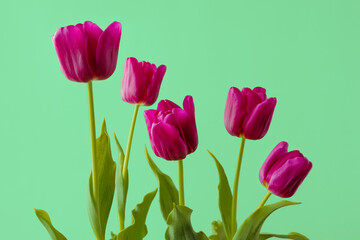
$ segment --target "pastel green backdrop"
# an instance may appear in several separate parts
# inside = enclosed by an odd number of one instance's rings
[[[239,220],[243,220],[256,208],[266,191],[259,182],[258,173],[261,165],[272,148],[281,140],[289,141],[291,149],[300,149],[313,163],[313,169],[291,200],[304,202],[299,206],[288,207],[273,214],[264,225],[263,230],[277,233],[300,232],[312,239],[353,239],[359,223],[360,208],[357,202],[360,196],[359,177],[360,166],[358,144],[360,114],[358,108],[360,44],[360,2],[356,0],[321,0],[195,1],[191,0],[177,1],[87,1],[54,1],[37,0],[33,1],[8,1],[2,4],[0,18],[1,25],[0,52],[1,79],[0,98],[1,119],[0,216],[0,239],[50,239],[47,233],[34,214],[34,208],[45,209],[50,215],[55,226],[69,239],[94,239],[88,219],[86,207],[86,186],[91,164],[87,92],[85,84],[71,82],[62,75],[50,37],[61,26],[92,20],[104,28],[114,20],[122,22],[123,28],[117,68],[111,79],[94,83],[96,127],[99,134],[102,118],[106,118],[109,134],[116,132],[124,148],[134,107],[123,102],[119,94],[125,58],[132,56],[158,64],[166,64],[168,68],[160,91],[159,100],[167,98],[181,104],[185,95],[190,94],[194,96],[199,137],[199,148],[185,160],[185,194],[187,205],[194,210],[192,219],[195,230],[202,230],[209,234],[211,221],[219,219],[217,190],[218,178],[214,162],[205,150],[210,149],[221,161],[232,185],[240,139],[230,136],[223,126],[223,114],[228,89],[233,85],[239,88],[261,86],[267,88],[269,96],[277,97],[278,102],[269,132],[262,140],[246,142],[239,194]],[[147,108],[143,107],[138,116],[130,162],[130,186],[126,217],[130,221],[130,212],[144,195],[157,187],[157,183],[145,159],[144,144],[150,147],[148,136],[142,113]],[[146,239],[163,239],[166,226],[161,216],[157,197],[149,212],[147,223],[149,231]],[[158,158],[150,151],[157,164],[177,182],[177,165]],[[113,206],[107,230],[118,231],[117,215]],[[113,154],[116,158],[116,150],[112,137]],[[281,199],[273,195],[270,203]]]

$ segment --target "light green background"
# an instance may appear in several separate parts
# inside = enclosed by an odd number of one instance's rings
[[[116,132],[125,148],[133,107],[120,99],[120,88],[125,58],[132,56],[158,64],[166,64],[168,68],[158,99],[168,98],[180,104],[187,93],[194,96],[199,137],[199,149],[185,160],[185,194],[187,205],[195,210],[192,219],[195,230],[211,234],[210,222],[221,218],[217,209],[217,190],[218,178],[215,166],[205,149],[210,149],[223,164],[232,184],[240,140],[226,133],[223,123],[223,112],[229,87],[266,87],[269,96],[277,97],[278,101],[269,132],[261,141],[246,141],[239,195],[239,221],[250,215],[266,192],[257,178],[260,166],[272,148],[281,140],[289,141],[290,149],[299,149],[312,161],[314,166],[308,177],[291,200],[304,202],[299,206],[289,207],[273,214],[262,230],[277,233],[300,232],[312,239],[355,239],[359,223],[360,206],[358,137],[360,116],[358,107],[360,39],[360,2],[356,0],[301,0],[201,1],[188,0],[180,1],[104,1],[74,0],[55,1],[35,0],[31,1],[8,1],[1,4],[0,64],[1,74],[0,101],[1,116],[0,219],[0,239],[49,239],[48,234],[34,215],[33,208],[40,208],[48,211],[56,227],[70,239],[93,239],[86,208],[86,186],[91,163],[87,95],[86,85],[69,81],[62,75],[50,37],[61,26],[92,20],[104,28],[114,20],[120,21],[123,25],[117,70],[110,79],[94,83],[96,125],[99,133],[102,118],[106,117],[109,133]],[[157,183],[144,157],[144,144],[150,145],[142,113],[146,108],[141,108],[136,127],[130,165],[130,186],[127,222],[130,218],[130,211],[143,196],[157,187]],[[160,215],[157,197],[150,210],[147,222],[149,233],[146,239],[154,240],[163,239],[166,226]],[[154,157],[158,166],[177,180],[177,164]],[[119,230],[114,207],[110,216],[107,232]],[[269,202],[281,200],[274,195]],[[114,158],[116,152],[112,141]]]

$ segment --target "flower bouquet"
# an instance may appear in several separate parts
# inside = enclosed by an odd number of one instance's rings
[[[282,234],[262,233],[261,228],[268,216],[277,209],[300,203],[287,201],[281,201],[273,204],[265,205],[271,194],[283,198],[291,198],[312,168],[312,163],[297,150],[288,151],[288,142],[279,142],[268,156],[260,169],[259,178],[260,182],[267,190],[264,198],[250,216],[241,223],[237,222],[237,211],[238,185],[245,144],[246,140],[260,140],[265,136],[269,128],[277,101],[276,98],[268,98],[265,89],[260,87],[239,89],[235,87],[230,88],[225,106],[224,125],[229,134],[241,139],[237,164],[235,168],[235,179],[232,192],[223,167],[214,154],[208,151],[219,173],[219,209],[222,220],[212,222],[213,233],[209,237],[203,232],[196,232],[191,225],[191,209],[186,206],[183,173],[183,160],[197,149],[198,143],[194,101],[192,96],[185,96],[182,107],[169,100],[160,100],[156,110],[151,109],[143,112],[150,139],[152,149],[155,155],[168,161],[178,161],[178,188],[171,178],[159,169],[145,146],[144,156],[158,181],[158,188],[144,196],[143,200],[132,212],[132,220],[130,226],[125,226],[125,213],[129,183],[128,167],[134,130],[138,112],[141,106],[151,106],[156,102],[162,81],[167,70],[165,65],[158,66],[132,57],[126,59],[121,89],[121,96],[123,101],[134,105],[134,112],[125,153],[115,134],[114,138],[118,152],[118,161],[114,163],[110,148],[110,140],[104,119],[102,124],[100,136],[96,137],[93,91],[92,81],[108,79],[115,71],[122,28],[120,22],[113,22],[104,31],[91,21],[84,23],[60,28],[52,38],[62,72],[70,81],[86,83],[88,89],[92,160],[92,168],[89,176],[87,190],[87,205],[89,218],[96,240],[106,240],[106,227],[115,194],[120,232],[111,232],[111,240],[141,240],[147,235],[146,218],[152,202],[157,194],[160,204],[160,211],[168,226],[164,233],[166,240],[265,240],[273,237],[287,239],[304,240],[308,238],[299,233],[293,232]],[[52,240],[63,240],[67,238],[52,225],[49,215],[43,210],[35,209],[35,213],[50,235]]]

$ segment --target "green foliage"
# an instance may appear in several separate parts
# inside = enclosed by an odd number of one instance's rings
[[[228,239],[223,225],[221,221],[213,221],[212,224],[212,229],[213,235],[212,235],[208,238],[211,240],[226,240]]]
[[[232,200],[232,195],[228,180],[225,172],[222,166],[215,156],[208,150],[208,152],[214,160],[219,174],[219,183],[218,187],[219,197],[219,208],[222,220],[223,227],[224,227],[227,238],[224,239],[228,239],[231,235],[231,230]]]
[[[145,224],[148,211],[153,200],[157,192],[157,188],[155,191],[151,192],[146,195],[145,196],[142,203],[138,204],[136,207],[132,212],[132,224],[128,227],[121,231],[117,236],[112,233],[112,237],[111,240],[142,240],[147,234],[147,229],[146,224]]]
[[[173,182],[171,178],[160,170],[153,161],[149,155],[147,150],[145,146],[145,152],[147,160],[158,181],[159,187],[159,198],[161,210],[163,217],[166,221],[170,213],[173,209],[174,208],[174,204],[178,205],[179,203],[179,193]]]
[[[301,240],[310,240],[307,237],[299,233],[293,232],[290,233],[286,235],[275,234],[267,233],[261,233],[259,239],[257,240],[265,240],[274,237],[286,239]]]
[[[260,231],[262,226],[264,222],[271,213],[278,209],[286,206],[299,204],[301,203],[297,203],[288,201],[280,201],[280,202],[273,204],[267,205],[258,209],[246,219],[236,233],[233,239],[234,240],[251,240],[258,239],[260,235]]]
[[[60,233],[60,232],[56,230],[54,226],[53,226],[49,216],[47,212],[43,210],[37,209],[35,209],[35,213],[40,221],[41,222],[48,232],[52,240],[67,240],[65,236]]]
[[[191,209],[184,206],[174,205],[173,209],[169,215],[167,221],[168,227],[165,234],[165,239],[168,240],[209,240],[203,232],[196,233],[193,229],[192,225],[191,224],[190,218],[192,211]]]
[[[115,184],[116,190],[116,196],[118,209],[118,213],[120,221],[124,221],[125,217],[126,197],[127,199],[128,185],[129,179],[128,175],[128,171],[127,169],[125,175],[123,175],[123,171],[124,159],[125,156],[122,148],[115,134],[114,135],[118,151],[118,160],[117,164],[115,182],[117,183]],[[124,223],[124,222],[121,223],[122,227]]]
[[[96,140],[96,159],[94,168],[97,169],[97,175],[95,180],[94,178],[94,183],[99,192],[98,191],[98,196],[94,196],[93,175],[91,171],[89,179],[87,195],[87,199],[88,211],[91,225],[95,234],[98,239],[104,239],[107,222],[113,199],[115,187],[115,177],[116,165],[112,158],[111,153],[110,144],[110,140],[106,130],[106,125],[104,120],[102,127],[100,136]]]
[[[111,233],[111,239],[109,240],[117,240],[117,235],[112,232]]]

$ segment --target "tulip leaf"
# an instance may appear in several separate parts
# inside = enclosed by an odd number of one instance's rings
[[[116,171],[115,184],[116,190],[118,211],[119,219],[121,219],[121,221],[124,221],[125,217],[125,213],[126,201],[128,189],[128,183],[129,179],[127,169],[125,174],[124,176],[122,171],[124,163],[124,158],[125,156],[122,148],[115,134],[114,135],[118,151],[118,159]]]
[[[192,225],[191,224],[190,218],[192,211],[191,209],[185,206],[183,206],[175,205],[173,209],[169,215],[167,221],[168,227],[165,234],[165,239],[168,240],[208,240],[207,236],[202,232],[196,233],[193,229]]]
[[[90,173],[87,195],[88,215],[89,213],[90,222],[94,232],[97,238],[103,239],[105,237],[105,233],[107,222],[111,207],[113,199],[115,187],[115,178],[116,164],[113,160],[111,154],[110,144],[110,140],[106,130],[106,125],[104,119],[103,123],[100,136],[96,140],[96,159],[94,168],[97,169],[97,175],[93,183],[93,172]],[[98,189],[98,196],[94,196],[94,184],[96,185],[96,189]]]
[[[146,218],[151,204],[157,192],[157,188],[155,191],[151,192],[146,195],[145,196],[142,202],[143,203],[138,204],[134,210],[132,212],[132,223],[131,225],[120,232],[117,237],[114,235],[112,235],[112,240],[141,240],[147,235]]]
[[[257,210],[247,218],[238,230],[235,235],[233,239],[234,240],[249,240],[258,239],[260,235],[260,231],[263,224],[267,218],[272,213],[276,210],[283,207],[291,205],[296,205],[301,203],[297,203],[288,201],[281,201],[277,203],[264,206]]]
[[[208,152],[214,160],[218,171],[219,177],[219,183],[218,187],[219,197],[219,208],[222,220],[223,225],[225,230],[226,236],[231,236],[231,230],[232,200],[232,194],[226,174],[222,166],[215,156],[208,150],[207,149]]]
[[[265,240],[273,237],[286,239],[301,240],[308,240],[310,239],[300,233],[294,232],[292,232],[286,235],[277,234],[265,233],[261,233],[259,239],[257,240]]]
[[[158,181],[159,187],[159,196],[160,206],[163,217],[166,221],[170,213],[173,209],[174,208],[174,204],[179,204],[179,193],[173,182],[171,178],[160,170],[153,161],[149,155],[147,150],[145,146],[145,152],[147,160]]]
[[[67,240],[65,236],[63,235],[53,226],[49,216],[47,212],[43,210],[37,209],[35,209],[35,213],[40,221],[41,222],[48,232],[52,240]]]
[[[221,221],[213,221],[212,223],[212,227],[213,235],[212,235],[208,238],[211,240],[226,240],[228,239],[226,234],[225,229]]]
[[[117,235],[112,232],[111,231],[111,236],[110,240],[117,240]]]

